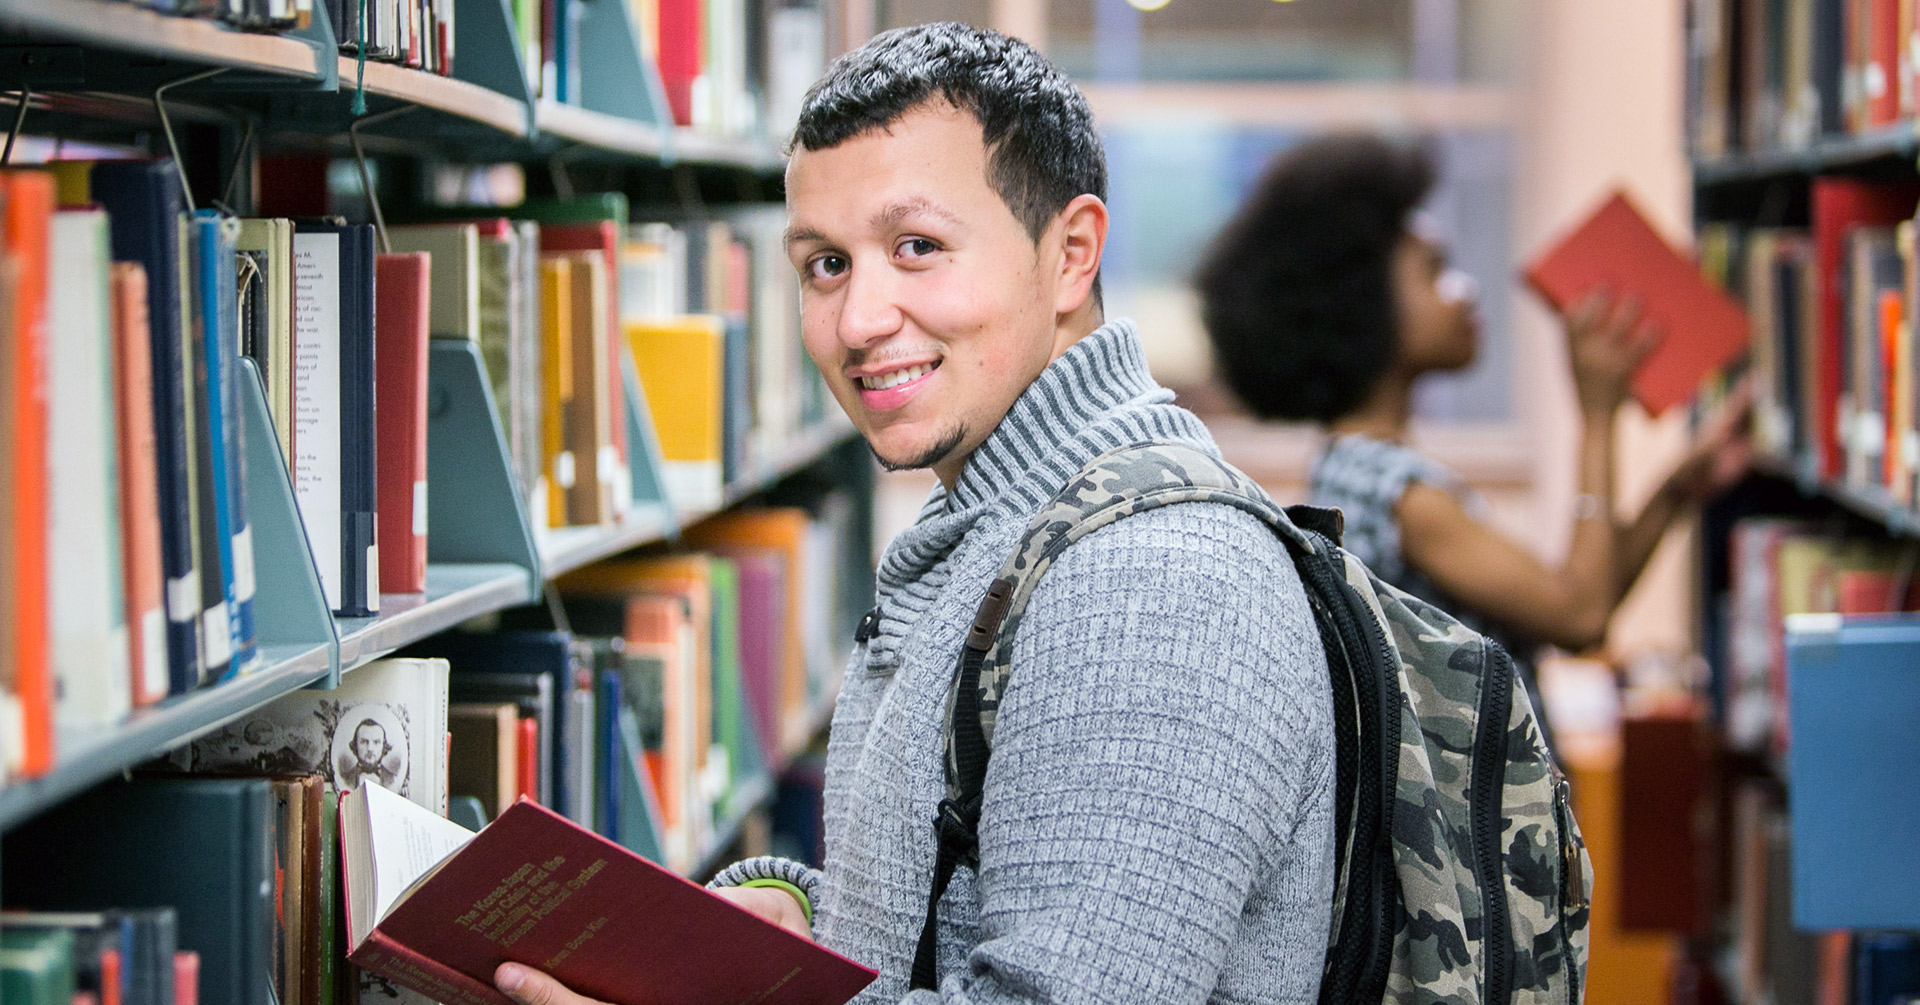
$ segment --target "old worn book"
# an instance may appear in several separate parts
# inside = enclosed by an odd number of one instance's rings
[[[509,1005],[493,987],[492,976],[499,964],[513,960],[542,969],[582,994],[618,1005],[766,1001],[833,1004],[847,1001],[875,978],[875,972],[763,920],[530,801],[520,800],[477,835],[370,784],[342,799],[340,818],[351,962],[448,1005]]]

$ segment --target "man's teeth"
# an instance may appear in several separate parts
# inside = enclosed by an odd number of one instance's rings
[[[924,364],[891,372],[878,376],[860,378],[863,388],[869,390],[880,390],[889,388],[915,380],[929,373],[935,368],[935,364]]]

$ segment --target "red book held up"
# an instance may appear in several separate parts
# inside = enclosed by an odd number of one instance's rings
[[[703,1005],[718,1002],[844,1003],[875,979],[875,972],[766,921],[529,800],[517,802],[476,835],[370,782],[342,796],[339,814],[351,962],[446,1005],[512,1005],[492,987],[497,965],[513,960],[547,972],[580,994],[618,1005]]]
[[[1645,316],[1665,334],[1631,381],[1633,395],[1651,415],[1690,399],[1702,380],[1731,362],[1746,348],[1749,338],[1748,320],[1740,305],[1704,277],[1697,265],[1666,242],[1622,192],[1615,192],[1595,213],[1525,270],[1528,283],[1563,313],[1600,286],[1640,300]]]

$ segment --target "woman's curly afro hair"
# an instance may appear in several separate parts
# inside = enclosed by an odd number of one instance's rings
[[[1358,408],[1394,360],[1398,338],[1392,270],[1395,253],[1415,209],[1425,200],[1436,179],[1433,161],[1423,149],[1370,135],[1342,134],[1313,139],[1287,152],[1269,166],[1249,199],[1216,238],[1196,274],[1196,285],[1218,372],[1249,410],[1261,418],[1332,421]]]

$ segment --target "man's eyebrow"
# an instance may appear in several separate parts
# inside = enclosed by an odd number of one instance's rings
[[[803,242],[822,242],[826,240],[823,234],[813,229],[804,227],[797,228],[789,226],[784,235],[784,243],[789,246]]]
[[[916,197],[892,204],[877,213],[872,219],[871,225],[877,230],[885,230],[914,214],[923,213],[957,226],[962,222],[956,215],[926,199]]]

